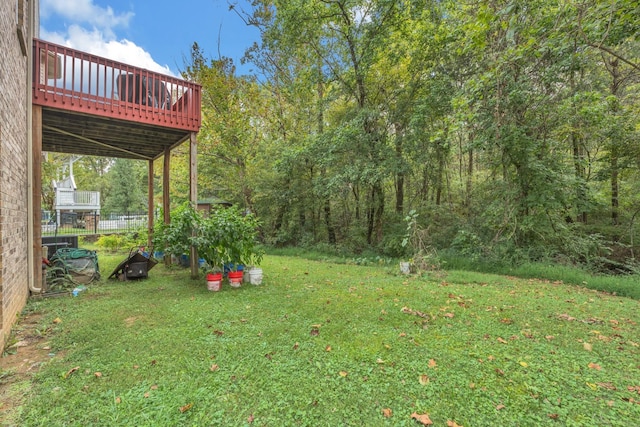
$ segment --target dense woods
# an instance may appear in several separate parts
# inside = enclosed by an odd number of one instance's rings
[[[449,250],[469,258],[512,261],[549,259],[594,265],[608,258],[607,267],[633,268],[640,246],[640,101],[640,1],[599,1],[299,0],[253,0],[251,10],[234,10],[247,24],[259,28],[263,39],[246,52],[244,60],[253,64],[256,76],[238,75],[231,59],[208,56],[195,42],[182,74],[203,85],[203,126],[199,135],[199,198],[224,198],[256,213],[263,223],[262,236],[267,244],[329,247],[353,253],[369,250],[389,256],[405,256],[419,249]],[[172,164],[176,174],[170,191],[177,203],[187,195],[186,150],[182,159],[178,149]],[[409,232],[420,234],[419,247],[402,245]]]
[[[275,245],[334,245],[356,252],[370,248],[387,255],[402,255],[409,217],[421,234],[424,247],[454,250],[466,256],[516,260],[552,258],[587,263],[604,256],[621,261],[634,258],[634,231],[640,218],[640,124],[638,94],[640,71],[640,7],[637,1],[594,2],[506,1],[295,0],[281,1],[256,1],[252,10],[236,10],[247,23],[260,28],[263,39],[244,56],[260,70],[256,77],[238,76],[229,58],[208,58],[195,43],[184,75],[204,85],[204,125],[200,135],[200,195],[227,198],[257,213],[264,223],[264,240]]]

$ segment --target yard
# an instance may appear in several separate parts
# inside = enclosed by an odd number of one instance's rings
[[[269,255],[263,260],[264,284],[233,289],[226,285],[217,293],[207,291],[205,280],[191,281],[188,270],[156,266],[146,281],[132,282],[102,281],[76,297],[31,300],[16,330],[24,330],[20,339],[31,344],[33,363],[19,375],[18,368],[6,366],[10,357],[25,360],[20,345],[1,361],[2,405],[0,414],[7,425],[97,425],[166,426],[187,425],[328,426],[427,425],[444,426],[635,425],[640,417],[640,302],[556,282],[454,271],[406,276],[398,274],[396,266],[356,266]],[[102,273],[105,278],[122,256],[100,256]]]

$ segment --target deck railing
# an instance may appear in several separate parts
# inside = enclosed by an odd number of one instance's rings
[[[93,55],[66,47],[40,40],[34,39],[34,60],[33,103],[38,105],[113,118],[192,131],[199,130],[201,119],[201,87],[197,84]]]
[[[90,191],[80,191],[64,188],[56,188],[55,205],[57,209],[83,209],[100,210],[100,192]]]

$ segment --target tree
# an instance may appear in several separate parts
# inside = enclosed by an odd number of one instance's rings
[[[147,181],[146,172],[146,163],[127,159],[116,159],[107,173],[108,180],[111,183],[109,195],[104,198],[104,202],[103,213],[128,213],[146,211],[146,195],[143,190]]]

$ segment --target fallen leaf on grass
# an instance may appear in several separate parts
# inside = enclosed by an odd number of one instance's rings
[[[545,340],[546,339],[549,341],[553,340],[555,337],[552,335],[549,335],[545,336]]]
[[[62,322],[62,320],[58,317],[54,319],[53,322],[54,323],[58,324]]]
[[[180,407],[179,409],[181,413],[183,413],[191,409],[193,405],[193,403],[189,403],[185,405]]]
[[[382,410],[382,413],[385,418],[390,418],[392,415],[392,410],[390,408],[386,408]]]
[[[463,426],[458,424],[454,421],[448,420],[447,423],[447,427],[463,427]]]
[[[636,391],[639,395],[640,393],[640,386],[627,386],[627,390],[631,392]]]
[[[588,351],[592,351],[593,347],[592,348],[592,344],[585,342],[584,341],[583,346],[584,350]]]
[[[145,392],[144,394],[144,398],[148,398],[150,397],[150,393],[149,392]]]
[[[498,336],[497,341],[501,343],[506,344],[507,342],[506,340],[500,337],[499,338]]]
[[[120,398],[119,396],[115,398],[115,402],[116,404],[120,404],[122,400],[121,401],[121,396]]]
[[[455,316],[454,313],[452,313],[448,312],[448,313],[443,314],[443,317],[452,318]]]
[[[496,410],[501,410],[506,408],[506,406],[502,404],[500,404],[496,406]]]
[[[340,371],[339,374],[342,377],[346,377],[348,374],[348,372],[344,371]]]
[[[223,331],[219,330],[214,330],[213,333],[214,334],[218,336],[222,336],[224,333]]]
[[[423,374],[419,376],[419,383],[422,385],[426,385],[428,384],[430,380],[428,376]]]
[[[254,422],[254,418],[255,419],[253,414],[250,414],[247,419],[247,421],[250,425],[251,424]]]
[[[406,307],[402,307],[401,311],[402,313],[414,315],[422,318],[429,319],[430,317],[428,314],[415,310],[405,306]]]
[[[319,329],[315,328],[312,328],[310,332],[310,335],[313,336],[318,336],[319,334]]]
[[[94,375],[96,378],[100,378],[102,377],[102,373],[100,372],[95,372]]]
[[[332,351],[332,347],[329,345],[327,345],[325,349],[326,352],[330,352]]]
[[[618,389],[617,388],[613,383],[609,382],[598,382],[597,385],[608,390],[614,391]]]
[[[158,389],[158,385],[155,384],[151,386],[150,389],[152,390],[156,390]]]
[[[69,378],[70,374],[71,375],[80,369],[80,368],[81,367],[77,366],[68,371],[64,376],[65,379]]]
[[[430,359],[428,363],[428,367],[431,368],[435,368],[437,365],[436,361],[434,359]]]
[[[519,362],[519,363],[521,366],[526,368],[527,366],[528,368],[528,363],[523,361]]]
[[[433,423],[430,419],[428,414],[419,414],[415,412],[411,414],[411,418],[416,420],[422,424],[423,425],[432,425]]]
[[[296,342],[293,347],[294,350],[297,350],[299,348],[299,344],[300,343]]]
[[[595,363],[592,362],[588,364],[588,367],[592,369],[599,370],[597,371],[601,370],[601,366]]]
[[[214,364],[209,368],[211,372],[214,372],[218,370],[219,368],[218,364]]]
[[[555,420],[559,418],[559,414],[555,413],[551,414],[548,414],[548,417]]]

